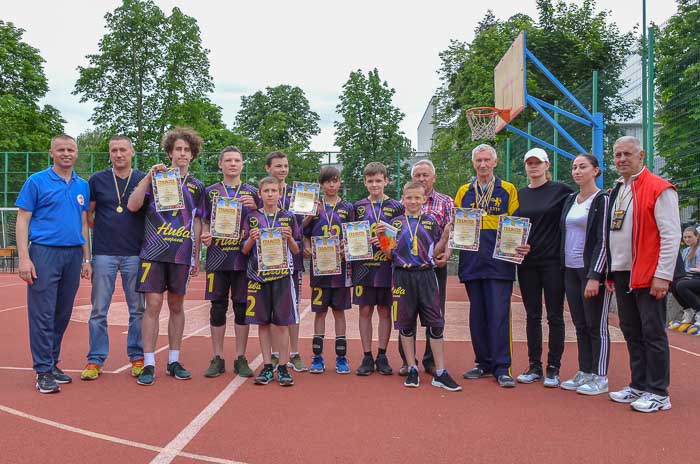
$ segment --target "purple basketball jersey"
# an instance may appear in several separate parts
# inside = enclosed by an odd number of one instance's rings
[[[241,253],[242,243],[242,229],[238,240],[213,237],[211,245],[207,247],[206,258],[206,271],[212,271],[227,270],[242,271],[246,271],[247,257]],[[230,186],[225,186],[221,181],[210,186],[206,190],[206,208],[203,217],[205,221],[210,222],[212,213],[213,204],[219,196],[223,196],[231,198],[240,198],[246,195],[251,196],[259,207],[261,202],[258,196],[258,190],[254,187],[248,184],[242,183],[237,189]],[[250,211],[245,205],[242,209],[241,220],[241,230]]]
[[[260,209],[249,213],[243,226],[243,236],[246,240],[251,229],[259,228],[290,227],[292,231],[292,236],[297,243],[301,238],[300,228],[293,214],[285,210],[280,210],[275,214],[271,215]],[[293,269],[258,271],[258,263],[257,246],[253,246],[252,250],[248,258],[247,267],[248,278],[253,281],[260,282],[268,282],[289,276]],[[288,247],[288,260],[291,266],[292,260],[292,254]]]
[[[293,193],[293,185],[285,184],[285,186],[282,190],[282,195],[278,203],[278,207],[288,211],[291,205]],[[293,272],[304,272],[303,247],[303,241],[300,236],[298,243],[300,253],[293,255],[293,264],[294,262]],[[303,215],[295,215],[296,221],[301,231],[302,224],[304,217]]]
[[[393,264],[394,268],[413,269],[422,269],[434,267],[433,254],[435,246],[442,236],[442,229],[434,216],[430,214],[412,215],[405,214],[395,219],[390,223],[398,229],[397,246],[392,252]]]
[[[342,237],[342,223],[354,221],[354,209],[353,204],[345,200],[341,200],[334,205],[324,203],[312,221],[304,230],[304,235],[308,237],[313,237],[330,235]],[[310,279],[310,283],[311,287],[330,288],[352,287],[350,268],[341,254],[341,274],[328,276],[314,276],[312,265]]]
[[[391,263],[386,258],[378,246],[373,246],[374,256],[372,260],[360,261],[355,261],[352,266],[352,278],[353,284],[374,287],[391,287],[392,275]],[[382,221],[391,224],[395,218],[404,214],[404,207],[399,201],[389,198],[372,203],[367,197],[355,203],[355,221],[369,221],[372,237],[376,235],[376,223]]]
[[[182,186],[185,208],[180,210],[157,212],[155,205],[154,198],[151,191],[147,190],[145,200],[146,210],[144,240],[139,257],[144,260],[166,262],[194,266],[196,262],[194,254],[194,218],[201,218],[206,207],[205,187],[200,181],[188,174],[182,182]]]

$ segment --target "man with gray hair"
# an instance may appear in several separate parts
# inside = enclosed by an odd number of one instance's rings
[[[450,196],[437,192],[434,188],[436,177],[435,168],[431,160],[423,159],[414,164],[411,170],[412,180],[421,184],[425,190],[426,200],[421,209],[421,213],[433,215],[443,230],[452,220],[452,209],[456,206]],[[435,273],[438,281],[442,314],[445,313],[446,290],[448,253],[444,253],[436,257]],[[422,362],[426,373],[435,374],[435,363],[426,328],[426,347]],[[403,361],[403,365],[399,371],[399,375],[404,376],[408,375],[408,368],[402,346],[399,342],[399,351]]]
[[[511,372],[511,364],[510,303],[515,275],[515,264],[492,258],[500,215],[512,215],[519,207],[517,190],[514,185],[495,176],[494,171],[498,161],[495,149],[488,144],[481,144],[472,150],[472,161],[476,176],[471,182],[462,186],[455,196],[456,207],[481,209],[482,219],[479,250],[475,252],[467,251],[460,251],[459,262],[459,279],[465,286],[470,300],[470,312],[469,321],[471,338],[477,365],[463,375],[467,379],[476,379],[493,374],[501,387],[509,388],[516,387]]]
[[[145,176],[143,172],[132,168],[132,160],[135,154],[131,139],[125,136],[113,136],[109,142],[109,157],[112,167],[95,173],[89,178],[90,196],[88,222],[93,230],[93,275],[91,295],[92,310],[88,324],[89,330],[89,349],[86,366],[81,373],[81,380],[94,380],[99,377],[109,352],[109,339],[107,319],[115,288],[116,277],[119,272],[129,315],[126,352],[132,365],[130,374],[135,377],[142,372],[144,361],[141,332],[143,309],[143,296],[136,292],[137,281],[140,264],[139,254],[144,234],[144,211],[132,212],[126,208],[131,192]]]
[[[638,139],[629,135],[618,139],[613,146],[615,166],[620,175],[610,195],[610,224],[608,232],[608,289],[615,292],[619,314],[620,326],[626,341],[630,357],[631,383],[623,389],[609,394],[614,402],[630,404],[633,409],[642,412],[652,412],[671,409],[668,387],[670,382],[670,361],[668,340],[665,330],[666,298],[674,273],[681,233],[677,192],[672,184],[650,172],[644,165],[645,153]]]

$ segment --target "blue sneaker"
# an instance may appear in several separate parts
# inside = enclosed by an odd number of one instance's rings
[[[336,357],[336,372],[339,374],[348,374],[350,373],[350,369],[348,361],[346,357],[344,356],[340,356]]]
[[[325,371],[325,367],[324,360],[322,355],[314,355],[312,359],[311,365],[309,371],[310,373],[314,373],[319,374],[324,372]]]

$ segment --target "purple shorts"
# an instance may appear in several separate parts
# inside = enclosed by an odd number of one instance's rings
[[[393,273],[393,284],[392,291],[393,295],[392,314],[395,329],[402,330],[412,330],[416,325],[416,318],[420,318],[421,326],[428,327],[444,327],[445,323],[441,308],[440,297],[436,273],[431,269],[416,271],[408,271],[396,268]]]
[[[303,277],[303,271],[294,271],[292,275],[295,291],[296,304],[298,308],[301,303],[301,289]]]
[[[299,323],[299,318],[291,276],[263,283],[252,281],[248,282],[247,291],[246,324],[267,325],[272,324],[280,326],[286,326]]]
[[[330,288],[312,287],[312,293],[311,310],[315,313],[326,313],[329,307],[335,310],[348,310],[352,308],[351,299],[351,288],[349,287]]]
[[[248,281],[246,271],[214,271],[206,273],[206,278],[205,299],[211,301],[217,301],[228,300],[230,294],[232,302],[241,303],[245,304],[247,295],[247,285]]]
[[[146,293],[162,293],[166,291],[179,295],[185,295],[189,284],[191,267],[185,264],[179,264],[166,262],[141,260],[138,276],[137,292]]]
[[[360,285],[355,285],[354,289],[353,304],[362,305],[377,306],[390,307],[392,303],[392,295],[391,288],[379,287],[372,287]]]

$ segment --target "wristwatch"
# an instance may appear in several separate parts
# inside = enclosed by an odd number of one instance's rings
[[[83,259],[83,264],[90,264],[91,262],[91,260],[89,259],[85,259],[84,261]]]

